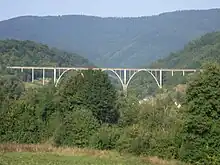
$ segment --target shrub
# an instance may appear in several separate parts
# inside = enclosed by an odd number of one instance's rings
[[[128,152],[133,153],[139,155],[139,154],[143,154],[147,153],[147,152],[149,148],[149,144],[150,134],[149,134],[145,131],[138,125],[132,125],[125,129],[123,134],[120,137],[120,138],[117,143],[117,150],[120,152]]]
[[[97,149],[106,150],[115,149],[116,147],[117,142],[120,137],[122,131],[119,127],[115,126],[104,125],[91,137],[90,142],[90,146],[91,146]]]
[[[60,127],[55,136],[55,144],[58,145],[72,146],[81,147],[85,147],[89,145],[89,138],[92,136],[99,126],[98,122],[97,121],[92,114],[92,113],[84,108],[76,108],[71,112],[66,112],[65,116]]]
[[[219,154],[220,152],[220,141],[219,143],[220,135],[220,74],[220,66],[217,64],[210,64],[205,67],[203,72],[198,75],[195,79],[190,82],[187,90],[186,97],[187,109],[185,113],[185,119],[184,126],[182,132],[182,145],[180,151],[180,158],[185,161],[200,164],[217,164],[220,160]]]
[[[28,143],[39,143],[41,138],[42,132],[44,125],[41,119],[40,118],[38,111],[36,111],[36,107],[31,104],[26,100],[19,100],[17,101],[16,101],[3,111],[2,112],[3,117],[2,122],[0,127],[1,133],[0,137],[1,141],[7,142]]]

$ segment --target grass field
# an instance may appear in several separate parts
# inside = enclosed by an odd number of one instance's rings
[[[185,165],[174,161],[167,161],[161,160],[155,157],[136,157],[129,155],[122,155],[116,152],[105,151],[101,151],[85,149],[58,148],[54,148],[50,146],[32,145],[9,145],[3,144],[5,145],[0,145],[0,165]]]

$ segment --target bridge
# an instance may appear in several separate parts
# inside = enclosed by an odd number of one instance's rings
[[[189,72],[193,73],[202,70],[194,69],[162,69],[138,68],[96,68],[76,67],[43,67],[25,66],[9,66],[6,68],[10,69],[14,69],[19,70],[22,72],[25,70],[31,70],[32,72],[31,71],[32,82],[34,82],[35,76],[35,72],[36,70],[40,70],[42,71],[42,75],[43,85],[45,85],[45,71],[48,70],[52,70],[53,72],[53,81],[56,87],[57,87],[62,77],[69,71],[78,71],[91,70],[95,70],[108,71],[114,73],[119,80],[122,86],[124,92],[125,91],[126,93],[129,84],[135,75],[140,72],[146,72],[150,74],[154,79],[158,87],[161,88],[163,87],[163,74],[166,72],[171,72],[172,76],[174,75],[174,72],[181,72],[183,77],[184,75],[185,77],[185,73],[189,73]]]

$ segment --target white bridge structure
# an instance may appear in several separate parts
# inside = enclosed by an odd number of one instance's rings
[[[150,74],[154,79],[159,88],[163,88],[163,73],[167,72],[171,72],[172,76],[174,75],[174,72],[181,72],[183,77],[187,72],[196,72],[201,70],[195,69],[162,69],[136,68],[100,68],[72,67],[44,67],[24,66],[9,66],[6,68],[10,69],[14,69],[19,70],[22,72],[25,70],[31,70],[31,75],[32,82],[34,82],[35,76],[35,71],[37,70],[41,70],[42,72],[42,84],[45,85],[45,72],[48,70],[53,71],[53,81],[56,87],[57,87],[62,77],[69,71],[77,71],[94,70],[109,71],[115,74],[119,80],[122,86],[124,92],[125,91],[126,92],[130,82],[136,74],[142,72],[146,72]]]

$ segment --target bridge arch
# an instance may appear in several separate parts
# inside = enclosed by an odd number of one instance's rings
[[[124,89],[124,85],[123,81],[120,76],[115,70],[111,69],[104,69],[101,71],[105,72],[103,71],[109,71],[115,74],[120,82],[123,89]]]
[[[127,85],[127,88],[133,78],[137,73],[143,72],[147,72],[153,77],[157,84],[159,88],[162,88],[162,84],[160,84],[160,83],[157,79],[155,75],[150,71],[146,69],[141,69],[137,71],[129,78],[129,79],[126,85]]]
[[[55,87],[57,87],[60,80],[63,76],[63,75],[69,71],[74,70],[78,71],[76,70],[78,69],[66,69],[66,70],[62,72],[62,73],[58,78],[55,83]]]
[[[104,72],[105,71],[109,71],[115,74],[120,82],[122,87],[123,88],[124,88],[124,84],[121,78],[117,72],[111,69],[102,69],[104,70],[100,70]],[[76,70],[77,72],[77,69],[74,69],[70,68],[72,69],[67,69],[64,71],[62,73],[58,78],[55,83],[55,87],[59,86],[58,85],[58,84],[65,73],[69,72],[67,71]]]

